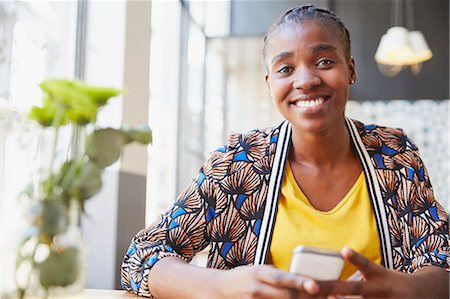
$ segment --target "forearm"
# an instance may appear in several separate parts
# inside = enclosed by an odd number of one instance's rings
[[[256,266],[250,265],[237,267],[230,270],[225,270],[202,268],[190,265],[178,258],[170,257],[162,259],[156,263],[149,273],[148,280],[149,289],[156,298],[213,298],[217,299],[224,298],[262,298],[281,299],[295,297],[295,298],[307,296],[306,290],[311,293],[317,293],[318,289],[318,285],[313,281],[294,274],[283,271],[268,265],[260,265]]]
[[[411,291],[413,292],[412,296],[420,298],[449,298],[449,282],[450,274],[445,269],[435,266],[425,266],[414,273],[410,275]]]
[[[168,257],[162,259],[155,264],[149,273],[148,282],[149,288],[155,298],[209,298],[218,297],[213,294],[213,289],[216,284],[214,280],[222,270],[198,267],[188,264],[183,260],[175,257]]]

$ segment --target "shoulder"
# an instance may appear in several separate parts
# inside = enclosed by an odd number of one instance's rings
[[[258,129],[254,129],[244,133],[238,133],[234,132],[229,135],[228,142],[228,146],[230,150],[243,148],[245,150],[251,147],[255,146],[268,145],[272,142],[276,142],[279,133],[280,125],[276,126]]]
[[[213,152],[221,153],[224,155],[230,155],[232,156],[244,152],[251,155],[253,159],[257,159],[258,153],[264,152],[270,145],[277,142],[281,124],[275,126],[263,128],[254,129],[246,132],[232,132],[228,137],[227,144],[217,149]]]
[[[233,165],[238,165],[238,168],[245,168],[245,165],[252,164],[260,161],[268,157],[273,154],[277,142],[281,124],[276,126],[251,130],[243,133],[232,132],[228,137],[227,144],[214,150],[210,155],[208,160],[204,166],[203,171],[206,176],[211,175],[216,179],[223,179],[229,172],[229,168]]]
[[[391,135],[400,137],[401,136],[406,136],[406,132],[401,128],[389,127],[374,123],[368,124],[363,123],[357,120],[351,119],[351,120],[355,125],[358,130],[360,135],[362,136],[369,135],[376,135],[380,136],[380,138]]]
[[[416,144],[410,139],[405,131],[401,128],[397,128],[379,125],[380,124],[365,124],[356,120],[351,120],[355,125],[364,144],[369,150],[369,152],[375,150],[381,154],[393,155],[404,152],[417,150]]]

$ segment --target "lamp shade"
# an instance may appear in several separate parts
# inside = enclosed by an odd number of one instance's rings
[[[416,64],[421,63],[428,60],[432,58],[433,55],[421,31],[413,31],[409,33],[409,41],[410,45],[414,52],[414,56],[412,62],[411,60],[411,64]]]
[[[383,35],[381,39],[375,55],[375,59],[378,63],[388,65],[398,66],[409,65],[414,59],[414,50],[410,46],[410,36],[408,30],[405,28],[400,26],[396,26],[391,28]]]
[[[396,26],[391,28],[382,36],[374,58],[378,64],[400,67],[401,66],[406,66],[417,65],[432,58],[433,55],[421,31],[414,31],[410,32],[405,28],[400,26]]]

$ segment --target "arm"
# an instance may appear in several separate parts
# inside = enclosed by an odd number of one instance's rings
[[[243,266],[230,270],[223,270],[197,267],[189,264],[178,258],[168,257],[155,264],[149,274],[149,287],[153,295],[157,298],[275,298],[289,298],[295,296],[308,297],[302,290],[307,289],[311,292],[317,292],[317,286],[314,281],[305,279],[299,276],[282,271],[268,265],[254,266]]]
[[[206,246],[216,231],[224,228],[220,226],[221,216],[210,218],[215,211],[228,209],[229,202],[219,187],[214,184],[226,175],[228,164],[232,162],[233,155],[225,148],[215,152],[201,169],[199,175],[180,196],[174,206],[149,228],[143,230],[136,235],[124,259],[122,266],[122,284],[123,288],[138,295],[150,297],[154,295],[158,297],[199,297],[202,293],[206,297],[215,292],[213,297],[245,297],[249,294],[253,297],[278,297],[280,293],[285,298],[287,292],[293,292],[302,286],[303,279],[269,266],[244,266],[231,270],[204,269],[187,264],[195,254]],[[314,289],[314,282],[304,283],[304,286]],[[222,217],[228,217],[224,211]],[[230,221],[226,225],[233,226]]]
[[[195,179],[179,196],[178,200],[170,210],[163,215],[148,228],[142,230],[134,237],[129,249],[124,258],[122,265],[121,277],[122,287],[126,290],[134,293],[138,295],[150,297],[152,296],[148,286],[149,282],[149,274],[152,268],[159,260],[169,257],[176,257],[189,262],[196,253],[204,248],[208,242],[207,238],[201,237],[206,228],[203,205],[199,192],[197,181]]]
[[[410,273],[414,273],[423,267],[428,266],[436,266],[446,268],[450,267],[450,245],[448,221],[447,215],[444,209],[436,199],[432,187],[428,172],[419,153],[419,149],[411,139],[403,132],[407,145],[406,151],[393,159],[405,167],[400,182],[401,187],[397,193],[397,197],[403,202],[403,207],[399,208],[397,214],[403,225],[402,234],[402,250],[404,253],[403,271]]]
[[[393,156],[387,155],[383,156],[385,163],[400,169],[394,171],[386,184],[389,191],[393,191],[396,197],[395,203],[388,198],[385,199],[391,204],[390,215],[397,225],[391,225],[391,230],[395,232],[396,241],[396,247],[393,251],[397,271],[386,269],[371,262],[362,256],[349,249],[343,249],[342,254],[347,260],[357,266],[364,277],[364,281],[320,283],[320,293],[328,294],[355,295],[388,298],[396,297],[411,298],[417,297],[422,298],[448,298],[448,284],[449,274],[442,268],[449,268],[450,257],[448,223],[445,211],[435,199],[427,171],[419,155],[417,146],[409,140],[403,131],[379,129],[378,138],[393,148],[397,147],[399,152]],[[405,142],[404,148],[398,146],[401,140]],[[380,177],[384,176],[384,170],[380,170]]]

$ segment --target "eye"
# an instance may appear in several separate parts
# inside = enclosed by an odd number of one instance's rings
[[[333,65],[335,62],[329,59],[323,58],[325,59],[320,59],[316,65],[319,66],[325,67]]]
[[[284,66],[280,68],[277,72],[277,73],[284,74],[288,74],[292,72],[293,70],[293,68],[289,66]]]

